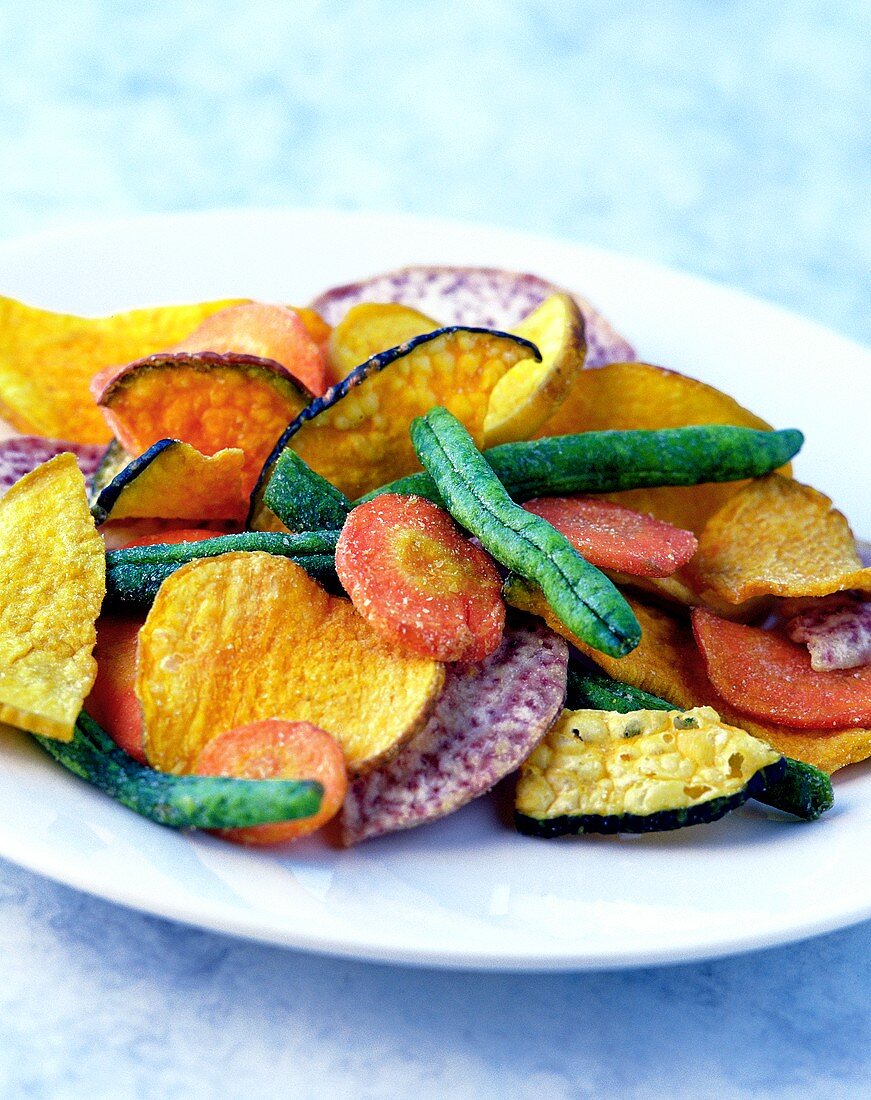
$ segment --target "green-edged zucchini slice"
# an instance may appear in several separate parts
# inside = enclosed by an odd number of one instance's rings
[[[637,710],[625,714],[595,710],[566,711],[523,766],[517,787],[515,823],[520,832],[541,837],[586,833],[637,833],[668,830],[714,821],[781,779],[786,765],[779,753],[742,730],[723,724],[712,707],[684,711]]]

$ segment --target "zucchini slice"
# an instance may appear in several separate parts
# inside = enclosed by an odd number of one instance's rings
[[[760,740],[739,729],[722,723],[713,708],[705,707],[684,711],[637,710],[625,714],[594,710],[566,711],[525,763],[517,786],[515,823],[519,832],[545,838],[568,834],[597,833],[611,834],[665,831],[716,820],[782,779],[786,767],[783,757]]]

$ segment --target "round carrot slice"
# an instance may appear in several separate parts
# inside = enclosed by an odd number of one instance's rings
[[[336,550],[336,571],[358,612],[381,634],[402,646],[408,653],[441,661],[481,661],[500,645],[505,619],[500,576],[489,554],[465,538],[448,513],[429,501],[419,497],[384,494],[353,509],[345,523]]]
[[[522,505],[526,510],[543,518],[564,535],[589,562],[597,567],[619,571],[633,576],[666,577],[688,562],[697,549],[697,541],[693,533],[611,502],[591,497],[574,495],[533,499]]]
[[[772,632],[724,620],[702,608],[693,610],[693,629],[711,681],[718,694],[743,713],[765,720],[772,720],[793,728],[836,729],[867,726],[871,722],[871,665],[856,669],[842,669],[820,672],[812,670],[808,649]]]
[[[207,743],[197,756],[192,770],[193,774],[251,779],[303,779],[318,781],[323,787],[321,809],[310,818],[225,830],[214,830],[218,835],[238,843],[261,846],[279,844],[310,834],[331,819],[341,807],[347,790],[347,775],[343,752],[337,740],[332,735],[308,722],[268,719],[255,722],[218,735]]]

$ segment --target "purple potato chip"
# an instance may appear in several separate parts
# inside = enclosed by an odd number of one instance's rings
[[[472,325],[502,329],[513,327],[552,294],[561,292],[561,288],[533,274],[512,272],[494,268],[411,266],[325,291],[310,304],[334,327],[352,307],[362,302],[398,302],[417,309],[443,325]],[[587,345],[586,368],[598,367],[612,362],[631,361],[637,358],[636,351],[589,301],[577,295],[573,295],[584,316]]]
[[[790,620],[786,626],[786,632],[793,641],[807,645],[811,658],[811,667],[816,671],[828,671],[863,667],[871,663],[871,602],[863,602],[861,598],[843,595],[837,602],[827,601],[825,605],[806,612]]]
[[[568,651],[565,641],[540,623],[507,628],[499,649],[482,663],[447,665],[445,685],[427,724],[389,763],[351,782],[342,811],[343,842],[348,844],[440,819],[491,789],[498,782],[521,765],[560,714],[566,691]]]
[[[87,479],[93,476],[106,449],[104,445],[89,445],[42,438],[38,436],[18,436],[0,442],[0,497],[19,480],[38,466],[59,454],[69,452],[75,454],[80,468]]]

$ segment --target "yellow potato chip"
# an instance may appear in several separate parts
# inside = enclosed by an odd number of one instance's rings
[[[97,372],[110,366],[125,364],[169,347],[184,338],[210,314],[238,302],[228,301],[138,309],[105,317],[89,318],[43,310],[0,296],[0,415],[19,431],[83,443],[108,442],[112,435],[88,390],[90,381]]]
[[[712,386],[670,370],[642,362],[612,364],[575,374],[568,393],[557,411],[535,433],[536,437],[553,436],[593,430],[659,429],[704,424],[726,424],[770,431],[770,425]],[[611,494],[608,498],[636,511],[648,513],[672,524],[698,533],[708,518],[746,482],[733,482],[690,486],[637,489]]]
[[[362,380],[333,402],[328,394],[323,408],[317,400],[300,418],[302,425],[287,442],[315,471],[353,499],[420,468],[409,435],[410,421],[437,405],[447,407],[465,426],[480,447],[483,442],[483,427],[490,395],[498,380],[519,361],[530,356],[530,345],[510,336],[459,328],[442,330],[431,338],[427,333],[396,349],[382,369],[373,366]]]
[[[163,440],[125,466],[97,496],[94,507],[99,519],[176,519],[194,521],[244,519],[248,508],[248,497],[243,486],[244,451],[233,448],[223,449],[212,455],[204,455],[189,444],[174,440]]]
[[[416,310],[397,303],[361,303],[352,307],[331,333],[328,344],[328,359],[337,379],[343,379],[355,368],[374,355],[403,343],[416,336],[439,329],[439,323]]]
[[[691,567],[703,598],[709,593],[734,605],[755,597],[766,595],[789,597],[819,596],[850,589],[871,590],[871,568],[863,568],[849,524],[827,496],[808,486],[772,473],[748,483],[712,516],[700,535],[699,549]]]
[[[514,333],[527,339],[537,346],[542,356],[541,362],[531,358],[520,361],[497,383],[490,397],[484,428],[486,447],[529,438],[559,407],[568,392],[576,373],[582,370],[586,351],[583,316],[577,304],[570,296],[561,293],[552,295],[513,329]]]
[[[164,582],[141,631],[136,691],[142,705],[147,759],[155,768],[178,773],[189,771],[200,749],[215,735],[261,719],[307,720],[333,734],[341,743],[350,769],[360,773],[393,754],[425,721],[444,681],[444,667],[434,661],[410,657],[378,636],[346,600],[330,595],[289,559],[258,552],[237,552],[189,563]]]
[[[553,613],[540,591],[524,582],[511,580],[506,597],[508,602],[522,610],[538,615],[614,679],[653,694],[684,709],[700,706],[712,706],[723,720],[763,740],[785,755],[808,762],[829,772],[871,756],[871,729],[799,730],[751,719],[733,709],[715,690],[708,677],[689,622],[685,619],[626,597],[642,628],[641,643],[624,658],[611,658],[591,648],[571,633]]]
[[[84,480],[74,455],[66,452],[42,464],[15,484],[0,501],[0,720],[25,730],[64,741],[72,740],[74,724],[95,678],[97,666],[92,654],[96,639],[95,624],[105,592],[105,550],[88,507]]]

